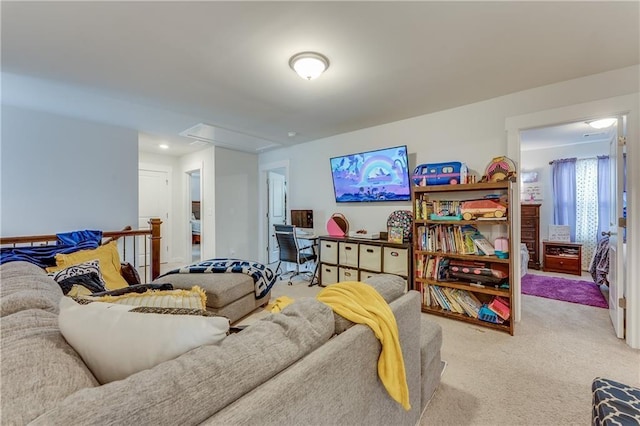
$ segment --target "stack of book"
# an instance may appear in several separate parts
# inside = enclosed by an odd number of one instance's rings
[[[482,304],[473,293],[463,290],[437,286],[425,286],[423,293],[423,303],[425,306],[438,307],[444,310],[462,314],[474,318],[478,318],[478,314],[482,306]]]

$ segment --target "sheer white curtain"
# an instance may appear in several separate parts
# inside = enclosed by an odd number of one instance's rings
[[[580,159],[576,161],[576,231],[575,236],[576,242],[582,243],[582,270],[588,270],[591,259],[597,245],[598,224],[598,161],[595,157],[586,159]]]

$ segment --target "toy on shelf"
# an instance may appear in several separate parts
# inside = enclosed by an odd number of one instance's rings
[[[516,173],[516,167],[514,162],[506,156],[500,156],[492,159],[485,171],[485,174],[480,182],[497,182],[515,179]]]
[[[506,216],[507,208],[501,203],[491,199],[485,199],[481,200],[472,200],[463,202],[460,207],[460,212],[464,220],[469,220],[481,218],[495,218],[499,219]]]
[[[331,217],[327,223],[327,231],[330,236],[341,237],[348,235],[349,229],[349,224],[347,220],[343,214],[339,213],[334,213]]]
[[[443,162],[445,163],[423,164],[416,167],[412,176],[414,184],[417,186],[438,185],[458,184],[467,183],[467,178],[468,170],[466,164],[459,162]]]

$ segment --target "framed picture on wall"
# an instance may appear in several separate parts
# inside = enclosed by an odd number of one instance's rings
[[[538,172],[534,170],[535,171],[522,171],[521,174],[521,179],[522,183],[533,183],[538,182]]]

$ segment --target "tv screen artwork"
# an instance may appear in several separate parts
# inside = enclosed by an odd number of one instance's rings
[[[410,186],[407,149],[405,145],[396,147],[343,156],[330,159],[336,202],[366,202],[389,201],[410,201]]]

